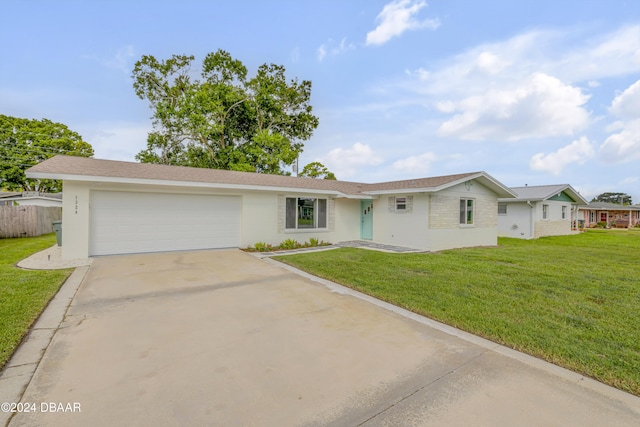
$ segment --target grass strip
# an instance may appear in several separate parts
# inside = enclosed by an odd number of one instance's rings
[[[31,255],[55,244],[55,233],[42,236],[30,238],[0,239],[0,369],[5,365],[31,327],[34,322],[73,270],[69,269],[61,270],[24,270],[15,266],[19,261]]]

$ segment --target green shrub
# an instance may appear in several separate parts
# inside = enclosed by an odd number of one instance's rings
[[[272,245],[268,244],[264,242],[256,242],[253,249],[260,252],[270,251],[273,249]]]
[[[313,237],[309,239],[309,245],[310,247],[314,247],[318,246],[319,242],[320,241],[316,238]]]
[[[295,249],[301,247],[300,243],[297,241],[293,239],[287,239],[280,243],[279,248],[285,250]]]

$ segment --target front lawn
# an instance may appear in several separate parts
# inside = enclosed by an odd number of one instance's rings
[[[4,366],[28,331],[30,327],[50,300],[57,292],[66,279],[71,273],[72,269],[60,270],[23,270],[16,267],[16,263],[32,254],[47,248],[55,244],[55,234],[50,234],[39,237],[31,238],[0,239],[0,369]]]
[[[500,238],[498,247],[462,249],[423,254],[393,254],[361,249],[345,248],[328,251],[274,257],[279,260],[313,274],[342,284],[404,308],[581,373],[613,386],[640,396],[640,232],[636,230],[590,230],[579,235],[551,237],[528,241],[518,239]]]

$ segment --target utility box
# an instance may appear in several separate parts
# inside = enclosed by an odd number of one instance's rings
[[[54,221],[53,223],[52,221],[53,228],[56,234],[57,245],[62,247],[62,221]]]

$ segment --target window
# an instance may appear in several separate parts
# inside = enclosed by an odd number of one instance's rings
[[[542,219],[548,219],[548,217],[549,205],[545,204],[543,204],[542,207]]]
[[[327,199],[305,198],[286,198],[286,216],[285,225],[286,229],[306,229],[327,228]]]
[[[405,197],[396,197],[395,199],[396,211],[405,211],[407,208],[407,198]]]
[[[473,212],[474,204],[474,199],[460,199],[460,224],[471,225],[474,223],[474,210]]]
[[[591,223],[595,223],[596,221],[596,212],[594,211],[590,211],[590,218],[589,222]]]
[[[562,219],[566,219],[567,206],[562,206]]]
[[[506,215],[507,213],[507,203],[498,203],[498,214],[501,215]]]

